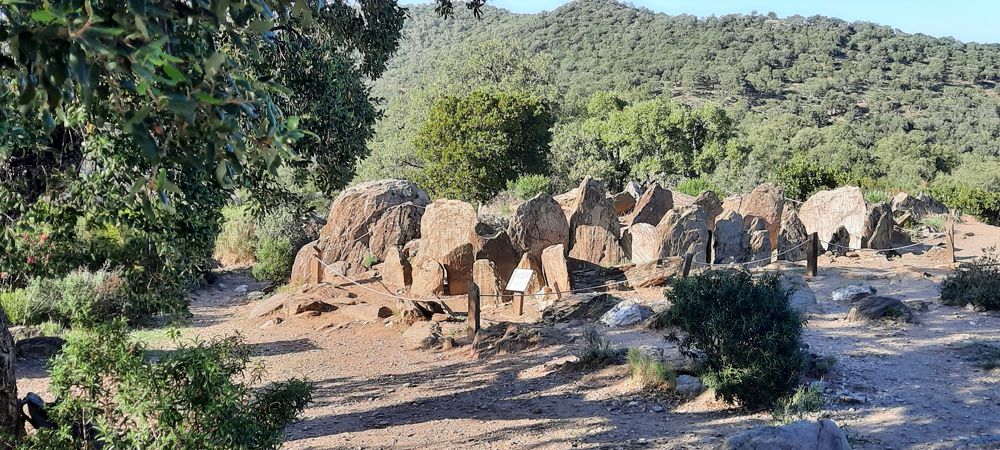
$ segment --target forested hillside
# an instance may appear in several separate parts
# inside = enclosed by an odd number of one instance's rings
[[[936,189],[954,202],[992,203],[989,192],[1000,189],[1000,102],[996,83],[1000,80],[1000,47],[899,32],[888,26],[822,17],[792,17],[780,20],[772,15],[735,15],[701,19],[691,16],[670,16],[605,0],[577,0],[551,12],[523,16],[489,7],[480,21],[468,15],[443,19],[427,6],[411,7],[404,31],[406,38],[384,77],[375,82],[374,93],[385,98],[386,114],[371,145],[373,155],[360,166],[360,178],[391,176],[417,177],[423,163],[411,144],[437,95],[460,95],[508,75],[490,75],[492,60],[476,49],[503,42],[510,59],[531,59],[538,77],[514,77],[523,89],[550,100],[557,120],[551,143],[552,176],[555,185],[569,185],[585,174],[614,178],[654,178],[673,183],[692,179],[731,193],[767,179],[796,178],[795,171],[827,174],[843,183],[861,184],[869,190]],[[621,118],[640,133],[651,111],[675,111],[690,107],[720,108],[725,114],[717,125],[731,122],[731,137],[711,142],[713,156],[705,163],[700,147],[689,160],[703,163],[686,167],[641,163],[645,151],[665,151],[641,144],[616,142],[595,126]],[[602,165],[603,159],[620,158],[622,145],[630,145],[641,154],[631,165],[616,161]],[[593,94],[616,97],[615,104],[594,110]]]

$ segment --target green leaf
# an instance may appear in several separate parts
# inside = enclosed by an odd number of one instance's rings
[[[207,77],[210,78],[215,76],[223,63],[225,62],[226,58],[224,54],[215,51],[212,55],[205,60],[205,72]]]
[[[270,31],[274,26],[272,20],[255,20],[250,24],[248,28],[249,32],[253,33],[260,34]]]
[[[34,11],[31,15],[32,20],[43,23],[48,23],[53,21],[58,18],[55,14],[50,11],[45,9]]]

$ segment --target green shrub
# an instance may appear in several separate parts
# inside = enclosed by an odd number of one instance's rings
[[[652,358],[636,348],[629,348],[626,356],[626,360],[629,367],[631,379],[643,389],[663,387],[673,387],[676,383],[676,374],[662,361]]]
[[[837,171],[829,167],[821,166],[817,163],[803,158],[796,158],[778,167],[774,173],[775,181],[783,187],[785,196],[798,200],[804,200],[817,191],[836,188],[842,181]]]
[[[222,209],[223,221],[220,232],[216,239],[212,257],[223,266],[238,266],[252,264],[254,260],[255,244],[256,237],[255,232],[255,225],[244,207],[236,206],[227,206]]]
[[[778,401],[772,413],[774,420],[780,424],[785,424],[805,418],[806,414],[821,411],[824,405],[824,400],[822,394],[822,389],[816,385],[809,386],[799,386],[792,395]]]
[[[953,209],[975,216],[988,223],[995,225],[1000,224],[1000,193],[986,189],[969,185],[950,177],[944,177],[936,180],[930,187],[930,192],[933,197]]]
[[[105,270],[91,271],[79,269],[59,278],[37,278],[30,281],[27,286],[19,295],[22,303],[18,306],[9,305],[17,311],[18,320],[11,319],[13,323],[24,325],[37,325],[47,321],[53,321],[61,324],[88,327],[122,316],[126,294],[124,281],[119,272]],[[5,304],[5,310],[10,306]]]
[[[697,196],[702,192],[706,191],[706,190],[715,192],[719,196],[723,195],[722,191],[715,185],[703,178],[686,179],[677,184],[676,188],[678,191],[691,196]]]
[[[694,348],[705,354],[703,379],[714,388],[718,396],[729,402],[736,402],[750,410],[767,409],[794,387],[802,369],[804,360],[800,347],[801,317],[788,305],[789,293],[781,287],[779,275],[767,274],[757,277],[743,271],[707,271],[691,277],[672,280],[667,296],[672,306],[658,318],[658,322],[679,327],[689,336],[683,343],[683,348]]]
[[[931,232],[937,233],[944,232],[946,228],[946,222],[944,216],[928,216],[921,219],[920,223],[923,227]]]
[[[379,258],[373,254],[369,253],[370,254],[366,255],[362,262],[362,266],[366,269],[371,269],[372,267],[380,262]]]
[[[254,253],[256,262],[252,270],[253,276],[260,280],[266,280],[280,283],[289,280],[295,256],[299,249],[308,242],[308,238],[302,228],[300,215],[290,208],[280,208],[265,215],[263,219],[256,227],[256,247]]]
[[[885,203],[890,201],[892,197],[888,191],[884,190],[875,189],[873,190],[865,190],[863,195],[867,203],[874,204]]]
[[[278,448],[285,437],[284,428],[296,419],[310,400],[312,388],[306,381],[294,380],[257,389],[251,387],[261,381],[262,369],[249,367],[251,351],[237,336],[206,341],[183,342],[172,336],[177,349],[169,352],[147,352],[144,344],[131,340],[122,320],[111,325],[101,326],[91,333],[71,333],[62,352],[52,360],[50,392],[60,401],[49,410],[49,418],[59,427],[54,430],[42,430],[26,438],[19,448],[94,448],[72,434],[74,429],[91,430],[106,448],[189,449],[257,449]]]
[[[18,289],[12,291],[4,292],[0,292],[0,306],[6,314],[8,321],[11,325],[27,325],[30,315],[30,305],[24,289]]]
[[[526,201],[543,192],[550,193],[550,179],[543,175],[529,174],[520,176],[516,179],[507,182],[507,191],[511,193],[515,198]]]
[[[979,309],[992,310],[1000,310],[1000,257],[997,253],[995,247],[989,247],[983,255],[970,262],[962,262],[941,284],[941,300],[943,304],[953,306],[963,306],[970,304]]]
[[[621,362],[621,356],[617,349],[615,349],[609,341],[601,337],[595,326],[586,326],[583,331],[583,336],[584,346],[578,355],[580,367],[601,367],[610,364],[616,364]]]

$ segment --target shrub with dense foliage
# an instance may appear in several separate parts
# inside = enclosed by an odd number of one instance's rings
[[[778,400],[791,392],[801,374],[804,359],[800,347],[801,317],[788,305],[789,293],[782,288],[778,274],[768,274],[756,277],[744,271],[706,271],[693,276],[674,280],[667,295],[672,305],[659,319],[662,324],[677,326],[687,334],[683,346],[701,351],[705,356],[703,377],[719,396],[729,402],[735,402],[751,411],[770,408]]]
[[[977,308],[988,310],[1000,310],[1000,258],[995,247],[991,247],[981,256],[970,262],[963,262],[941,283],[941,299],[944,304],[954,306],[963,306],[970,304]]]
[[[836,188],[842,184],[837,172],[831,168],[822,166],[818,163],[801,158],[796,158],[786,163],[781,165],[774,172],[775,181],[782,186],[786,197],[799,200],[805,200],[814,193],[818,191]]]
[[[58,428],[40,430],[26,438],[18,448],[92,448],[98,442],[106,448],[157,449],[261,449],[278,448],[284,439],[286,426],[296,419],[311,399],[312,387],[307,382],[295,379],[261,388],[252,387],[261,381],[262,369],[250,366],[250,349],[237,337],[222,338],[209,341],[182,342],[174,335],[175,351],[150,351],[141,343],[131,339],[122,322],[97,328],[93,333],[74,333],[51,364],[51,392],[59,402],[48,410],[49,418]]]
[[[303,218],[295,208],[283,207],[267,213],[256,227],[254,253],[255,263],[252,270],[253,275],[256,279],[273,281],[279,283],[287,281],[290,276],[295,257],[298,250],[310,240],[303,228]]]
[[[519,176],[516,180],[508,181],[507,186],[507,191],[516,198],[522,200],[528,200],[540,193],[551,193],[550,181],[548,176],[533,174]]]

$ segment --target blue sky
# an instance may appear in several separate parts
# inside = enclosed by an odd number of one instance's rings
[[[810,0],[631,0],[632,4],[668,14],[691,14],[701,17],[734,13],[748,13],[754,11],[764,14],[772,11],[782,17],[798,14],[805,16],[816,14],[835,17],[850,21],[860,20],[873,22],[894,27],[909,33],[922,33],[937,37],[951,36],[963,41],[987,42],[996,43],[1000,41],[1000,0]],[[563,4],[567,0],[488,0],[488,4],[517,12],[537,12],[543,10],[551,10]]]

